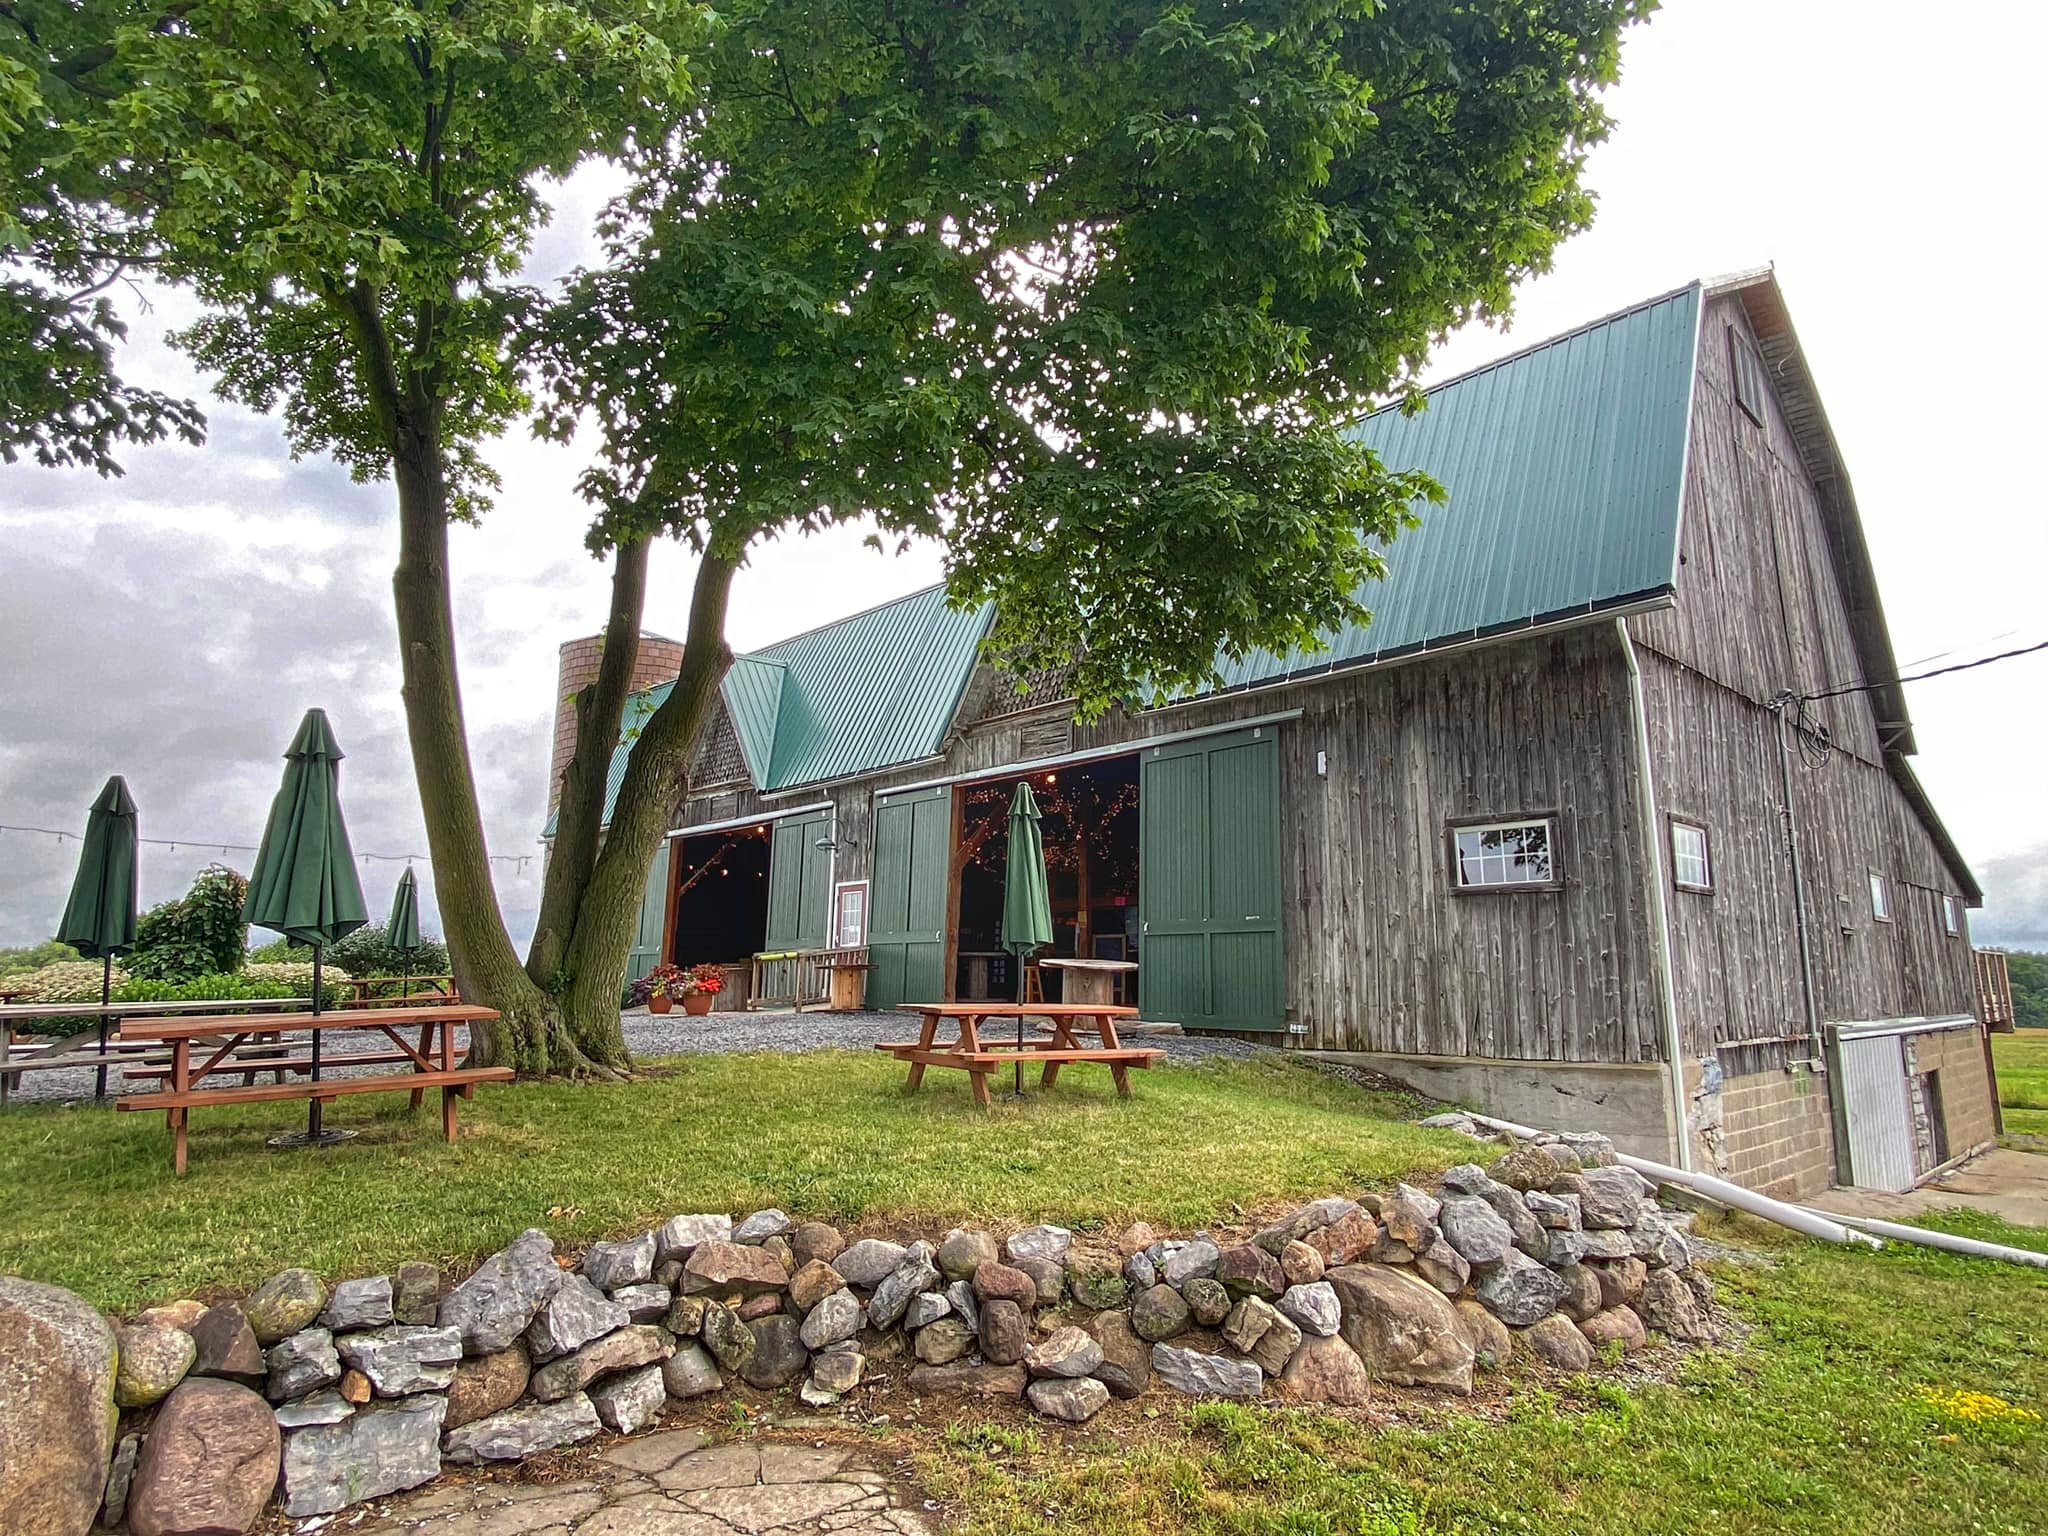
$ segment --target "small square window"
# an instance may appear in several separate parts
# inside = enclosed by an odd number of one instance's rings
[[[1950,936],[1957,937],[1961,936],[1960,911],[1956,899],[1951,895],[1944,894],[1941,898],[1943,919],[1945,932]]]
[[[1768,385],[1763,361],[1754,343],[1732,324],[1728,330],[1736,402],[1753,423],[1761,427],[1767,420]]]
[[[1708,835],[1706,827],[1673,818],[1670,824],[1674,883],[1678,889],[1697,892],[1711,892],[1713,887]]]
[[[1883,874],[1871,870],[1869,874],[1870,897],[1873,917],[1879,922],[1890,923],[1893,919],[1889,882]]]
[[[1461,824],[1450,827],[1453,885],[1460,891],[1483,890],[1546,889],[1558,886],[1554,851],[1553,822],[1548,818]]]

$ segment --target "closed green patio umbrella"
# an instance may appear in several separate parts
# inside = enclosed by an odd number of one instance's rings
[[[89,811],[78,870],[55,937],[88,958],[103,958],[103,1008],[109,1004],[113,956],[134,946],[137,920],[137,810],[122,776],[111,776]],[[99,1051],[105,1057],[110,1016],[102,1013],[99,1024]],[[108,1070],[103,1063],[97,1072],[96,1097],[104,1099]]]
[[[309,709],[286,753],[286,769],[259,848],[242,915],[245,922],[272,930],[313,949],[313,1014],[320,1013],[323,948],[365,924],[369,920],[339,803],[338,782],[341,753],[323,710]],[[321,1144],[346,1139],[353,1132],[322,1132],[322,1102],[310,1102],[308,1130],[303,1136],[273,1138],[273,1145]],[[313,1035],[311,1079],[319,1081],[320,1043],[317,1027]]]
[[[1024,1000],[1024,972],[1027,956],[1052,942],[1052,925],[1040,814],[1027,780],[1018,784],[1009,809],[1001,946],[1017,958],[1019,1004]],[[1015,1069],[1015,1093],[1021,1097],[1022,1038],[1023,1024],[1021,1014],[1017,1021],[1018,1054]]]
[[[386,946],[405,954],[405,983],[402,987],[402,996],[409,995],[409,972],[412,953],[422,946],[418,920],[417,883],[412,867],[408,865],[403,872],[394,895],[392,909],[385,928]]]

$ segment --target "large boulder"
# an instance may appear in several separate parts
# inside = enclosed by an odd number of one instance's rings
[[[1512,1327],[1527,1327],[1555,1311],[1565,1298],[1567,1287],[1554,1271],[1513,1249],[1502,1263],[1484,1276],[1474,1288],[1478,1299],[1502,1321]]]
[[[115,1441],[116,1341],[114,1331],[95,1309],[67,1290],[6,1276],[0,1279],[0,1480],[0,1530],[12,1536],[84,1536],[100,1506]]]
[[[1444,1240],[1471,1265],[1483,1267],[1498,1263],[1515,1243],[1514,1229],[1485,1201],[1475,1196],[1461,1196],[1444,1201],[1437,1221]]]
[[[470,1465],[489,1460],[520,1460],[544,1450],[582,1442],[601,1432],[603,1426],[589,1397],[580,1390],[559,1401],[520,1405],[448,1432],[441,1440],[444,1459],[456,1465]]]
[[[489,1354],[505,1349],[524,1333],[544,1304],[552,1298],[564,1278],[553,1259],[553,1240],[539,1229],[529,1229],[441,1299],[437,1314],[438,1324],[458,1328],[466,1354]]]
[[[268,1403],[251,1389],[226,1380],[196,1378],[184,1382],[168,1396],[149,1429],[127,1500],[127,1519],[131,1536],[241,1536],[254,1528],[279,1476],[280,1431]]]
[[[1295,1351],[1280,1375],[1281,1392],[1295,1400],[1353,1407],[1362,1406],[1369,1400],[1370,1378],[1362,1360],[1341,1336],[1311,1336]]]
[[[790,1277],[778,1258],[764,1247],[714,1240],[700,1244],[690,1255],[683,1272],[683,1289],[692,1294],[704,1294],[753,1296],[786,1290]]]
[[[1151,1383],[1150,1346],[1138,1336],[1123,1311],[1101,1313],[1087,1326],[1101,1348],[1103,1358],[1095,1373],[1117,1398],[1127,1399],[1141,1396]]]
[[[1343,1316],[1340,1334],[1364,1362],[1371,1376],[1394,1384],[1436,1386],[1466,1395],[1472,1390],[1473,1350],[1448,1299],[1439,1290],[1402,1269],[1377,1264],[1344,1265],[1329,1271],[1325,1278],[1337,1293]]]
[[[983,1263],[997,1262],[1000,1250],[993,1235],[979,1230],[955,1228],[949,1232],[937,1248],[936,1261],[941,1272],[949,1281],[969,1280]]]
[[[122,1408],[142,1407],[161,1400],[185,1377],[196,1357],[196,1347],[189,1334],[163,1324],[137,1323],[124,1326],[117,1331],[119,1360],[115,1383],[115,1402]]]
[[[1472,1347],[1478,1364],[1489,1369],[1503,1365],[1509,1360],[1512,1350],[1512,1335],[1506,1325],[1474,1299],[1455,1300],[1453,1307]]]
[[[1586,1228],[1623,1230],[1635,1227],[1641,1215],[1644,1185],[1640,1176],[1631,1169],[1623,1167],[1593,1167],[1585,1170],[1578,1176],[1584,1187],[1580,1199],[1583,1223]]]
[[[326,1288],[317,1275],[307,1269],[293,1268],[275,1275],[249,1295],[243,1304],[243,1310],[259,1344],[268,1347],[290,1334],[312,1325],[320,1315],[327,1298]]]
[[[524,1347],[516,1342],[504,1350],[460,1361],[447,1395],[447,1411],[441,1427],[445,1430],[457,1428],[513,1406],[524,1394],[531,1375],[530,1359]]]
[[[770,1390],[787,1385],[802,1375],[808,1367],[811,1353],[803,1341],[797,1320],[786,1314],[776,1314],[750,1324],[756,1343],[742,1372],[743,1380],[759,1390]]]

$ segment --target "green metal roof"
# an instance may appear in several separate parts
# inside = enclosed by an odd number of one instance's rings
[[[1420,507],[1421,526],[1402,532],[1386,550],[1388,576],[1358,590],[1374,620],[1331,634],[1329,649],[1218,659],[1224,688],[1244,687],[1377,660],[1605,608],[1671,590],[1675,583],[1680,507],[1701,291],[1694,283],[1429,389],[1426,409],[1410,416],[1393,407],[1366,417],[1355,430],[1392,470],[1423,469],[1447,489],[1447,504]]]

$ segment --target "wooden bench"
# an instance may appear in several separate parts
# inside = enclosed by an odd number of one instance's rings
[[[192,1108],[286,1100],[323,1104],[348,1094],[407,1091],[416,1110],[430,1087],[442,1091],[444,1136],[452,1143],[457,1135],[457,1102],[472,1096],[477,1083],[512,1080],[513,1070],[503,1067],[456,1067],[453,1036],[458,1026],[497,1019],[497,1012],[467,1003],[368,1011],[348,1010],[274,1017],[196,1018],[161,1017],[123,1020],[122,1043],[171,1047],[170,1063],[164,1070],[147,1067],[137,1076],[167,1076],[167,1085],[153,1092],[121,1095],[117,1108],[163,1112],[173,1135],[173,1171],[181,1176],[186,1168],[189,1112]],[[333,1030],[382,1033],[394,1049],[320,1056],[319,1069],[402,1063],[413,1070],[362,1076],[313,1078],[314,1055],[251,1056],[245,1048],[250,1041],[287,1046],[287,1036],[310,1035],[317,1054],[319,1034]],[[308,1075],[305,1080],[211,1088],[197,1086],[210,1076],[257,1071]],[[212,1053],[194,1065],[195,1042]],[[399,1032],[414,1027],[420,1032],[416,1046]]]
[[[918,1041],[882,1042],[875,1047],[910,1065],[906,1092],[919,1089],[927,1066],[966,1069],[975,1103],[990,1107],[989,1075],[1001,1065],[1031,1060],[1042,1063],[1041,1087],[1053,1088],[1062,1067],[1071,1063],[1108,1065],[1119,1096],[1130,1096],[1129,1068],[1147,1068],[1167,1054],[1162,1049],[1126,1047],[1117,1038],[1116,1019],[1136,1017],[1136,1008],[1099,1004],[969,1003],[902,1005],[902,1011],[921,1015],[923,1023]],[[1053,1032],[1012,1041],[981,1040],[980,1025],[990,1020],[1043,1019]],[[945,1043],[935,1039],[940,1020],[953,1019],[958,1025],[958,1038]],[[1100,1047],[1083,1046],[1076,1032],[1083,1030],[1101,1035]]]

